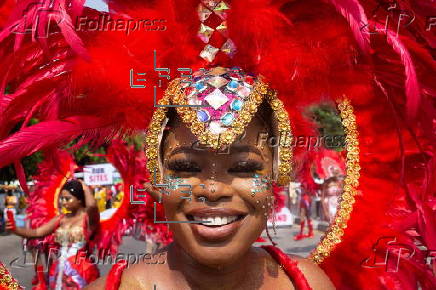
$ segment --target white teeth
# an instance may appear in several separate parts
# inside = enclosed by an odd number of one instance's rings
[[[221,216],[202,218],[203,217],[193,216],[194,220],[197,221],[204,221],[206,222],[201,224],[205,225],[212,226],[220,226],[229,224],[236,220],[237,220],[238,217],[236,216],[231,216],[219,217]]]

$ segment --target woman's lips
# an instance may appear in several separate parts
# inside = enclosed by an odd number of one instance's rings
[[[195,235],[196,235],[203,240],[210,242],[220,242],[226,240],[235,234],[241,225],[243,220],[238,220],[226,225],[220,226],[208,226],[200,224],[196,224],[192,223],[190,225]]]
[[[199,220],[210,221],[203,223],[191,223],[190,225],[195,235],[202,240],[210,242],[219,242],[227,240],[235,234],[240,227],[247,214],[245,212],[234,209],[224,208],[199,208],[187,212],[186,215],[190,220]]]

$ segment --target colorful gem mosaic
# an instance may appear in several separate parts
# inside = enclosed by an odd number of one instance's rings
[[[220,51],[230,57],[232,57],[236,52],[236,47],[231,39],[228,37],[226,20],[228,11],[230,7],[225,1],[205,0],[200,3],[197,11],[201,24],[197,35],[205,44],[205,45],[199,56],[209,62],[213,62],[216,56]]]
[[[359,147],[358,134],[356,122],[356,117],[349,99],[343,96],[338,102],[338,107],[342,121],[346,134],[346,148],[347,152],[346,169],[346,177],[344,181],[344,189],[335,219],[317,247],[311,253],[310,258],[316,263],[321,263],[324,259],[328,257],[336,245],[340,243],[352,211],[359,184],[360,170]]]
[[[156,180],[160,180],[160,174],[158,169],[159,139],[168,108],[163,105],[178,105],[176,111],[186,125],[197,138],[200,144],[216,150],[224,149],[235,141],[237,137],[243,133],[246,127],[251,121],[261,103],[265,101],[270,105],[278,122],[278,132],[280,136],[278,159],[278,174],[276,182],[280,185],[286,185],[290,182],[291,162],[292,157],[291,142],[292,138],[289,117],[281,101],[277,98],[277,94],[258,78],[245,73],[238,68],[231,68],[215,67],[207,70],[203,69],[194,73],[191,84],[184,79],[176,79],[171,82],[162,99],[157,102],[163,106],[156,109],[152,117],[146,139],[147,166],[151,174],[156,173]],[[193,107],[188,105],[198,105]]]
[[[202,106],[196,108],[196,112],[197,120],[204,124],[206,130],[214,134],[222,134],[232,127],[233,122],[238,118],[243,107],[253,89],[255,78],[244,73],[239,68],[225,69],[221,67],[217,67],[209,70],[202,70],[193,74],[193,81],[190,86],[186,87],[184,91],[188,104]]]

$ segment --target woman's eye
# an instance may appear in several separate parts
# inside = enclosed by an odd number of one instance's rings
[[[198,164],[192,161],[186,160],[172,160],[174,161],[170,161],[167,166],[168,168],[169,169],[178,172],[201,172],[201,168],[198,165]]]
[[[238,162],[231,167],[228,171],[230,173],[255,173],[258,171],[264,170],[263,169],[263,164],[259,162],[250,160],[246,160],[248,161],[242,161]]]

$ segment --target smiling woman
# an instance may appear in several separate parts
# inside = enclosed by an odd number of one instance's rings
[[[106,287],[113,287],[115,280],[120,288],[147,289],[156,285],[165,289],[258,289],[276,287],[280,289],[321,289],[334,289],[326,275],[313,263],[301,258],[290,258],[275,247],[256,248],[252,245],[266,227],[268,217],[274,206],[273,186],[278,182],[287,182],[289,164],[284,163],[289,159],[289,144],[282,143],[277,147],[263,146],[258,137],[264,134],[276,135],[280,132],[289,132],[289,120],[281,116],[282,103],[270,89],[258,79],[247,75],[238,68],[229,69],[216,67],[194,73],[196,83],[186,87],[182,78],[173,82],[161,103],[167,105],[181,105],[174,110],[169,106],[154,113],[147,137],[147,164],[151,173],[155,172],[157,183],[168,184],[168,190],[161,190],[149,183],[148,190],[155,199],[163,203],[166,218],[174,237],[174,242],[164,249],[168,258],[168,264],[151,267],[145,264],[136,265],[123,272],[113,270],[106,281]],[[89,287],[96,290],[105,284],[101,281]],[[245,87],[249,93],[244,97],[238,90]],[[194,145],[199,141],[204,146],[201,151]],[[200,106],[186,107],[186,103],[195,103]],[[217,100],[222,93],[224,101]],[[258,105],[247,110],[254,102]],[[235,107],[234,103],[240,103],[241,107]],[[178,93],[173,93],[174,88],[178,89]]]

